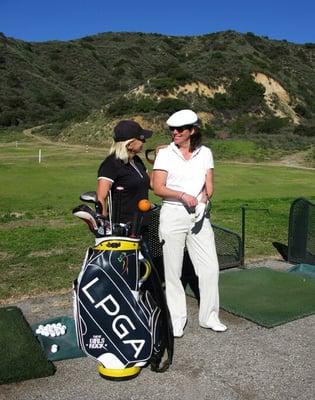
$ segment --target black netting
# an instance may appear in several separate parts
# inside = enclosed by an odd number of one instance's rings
[[[240,266],[241,262],[241,240],[240,236],[236,233],[225,228],[212,224],[213,232],[214,230],[216,249],[217,253],[219,262],[220,269],[223,269]]]
[[[239,235],[229,230],[216,225],[212,225],[214,231],[215,237],[216,249],[217,251],[220,269],[224,269],[239,266],[241,263],[241,239]],[[158,231],[160,207],[157,207],[149,212],[148,216],[150,221],[148,227],[148,231],[144,238],[148,245],[152,258],[155,258],[157,263],[161,265],[162,247],[159,241]],[[186,262],[188,255],[185,254],[184,264]]]
[[[315,204],[303,198],[298,198],[292,204],[290,210],[288,241],[288,261],[294,263],[300,263],[315,264]]]

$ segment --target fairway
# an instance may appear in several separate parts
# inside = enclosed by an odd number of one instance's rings
[[[47,143],[20,136],[13,142],[0,144],[0,183],[1,187],[0,202],[0,261],[0,271],[2,278],[0,284],[0,301],[29,294],[37,294],[43,292],[70,289],[73,280],[79,272],[86,247],[93,245],[93,238],[84,224],[72,216],[71,210],[80,203],[79,194],[85,191],[95,190],[97,168],[108,152],[104,147],[96,148]],[[271,166],[235,164],[217,162],[215,170],[215,194],[213,199],[212,220],[215,224],[229,228],[239,233],[241,229],[241,218],[240,205],[248,204],[246,224],[246,258],[252,258],[277,255],[276,250],[272,246],[272,241],[287,242],[288,213],[292,200],[298,197],[305,197],[314,201],[315,172],[311,170]],[[269,213],[253,210],[258,208],[269,208]],[[39,148],[42,156],[41,163],[38,162]],[[152,201],[159,201],[153,194]]]

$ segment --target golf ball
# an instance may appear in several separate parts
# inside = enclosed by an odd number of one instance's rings
[[[51,347],[51,351],[52,353],[56,353],[58,351],[59,347],[57,344],[53,344]]]

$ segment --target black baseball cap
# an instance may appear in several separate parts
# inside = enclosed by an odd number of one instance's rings
[[[136,122],[132,120],[122,120],[115,126],[114,131],[114,141],[117,142],[124,141],[135,138],[141,140],[146,139],[152,136],[153,132],[149,130],[145,130]]]

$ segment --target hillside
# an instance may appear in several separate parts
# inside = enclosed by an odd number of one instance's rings
[[[183,107],[192,107],[203,116],[204,127],[209,137],[254,136],[260,138],[276,134],[289,137],[292,142],[298,137],[302,151],[315,141],[315,44],[300,45],[256,36],[252,33],[242,34],[232,31],[227,31],[193,37],[173,37],[156,34],[130,33],[105,33],[65,42],[57,41],[38,43],[25,42],[0,35],[0,127],[20,126],[24,127],[50,123],[42,132],[62,140],[94,141],[104,133],[108,134],[116,120],[125,117],[136,117],[162,131],[167,114]]]

